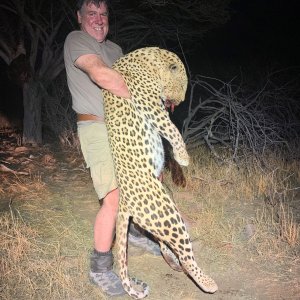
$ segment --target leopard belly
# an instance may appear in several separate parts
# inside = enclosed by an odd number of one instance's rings
[[[159,177],[163,169],[164,165],[164,150],[161,136],[154,130],[150,130],[146,132],[145,142],[146,144],[148,139],[149,143],[149,153],[151,158],[153,162],[154,172],[155,177]]]

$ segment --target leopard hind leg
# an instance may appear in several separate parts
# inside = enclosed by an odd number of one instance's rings
[[[141,218],[133,213],[133,218],[134,222],[140,225],[144,229],[151,233],[160,243],[164,255],[165,251],[162,243],[165,243],[177,257],[183,269],[203,291],[210,293],[214,293],[218,288],[214,280],[205,274],[198,266],[195,259],[190,238],[183,220],[174,203],[164,189],[149,192],[149,194],[145,193],[144,196],[150,200],[147,205],[145,205],[144,210],[152,212],[147,218]],[[175,270],[179,264],[175,262]],[[171,258],[171,265],[175,260]],[[151,217],[153,221],[149,221]]]
[[[141,299],[145,297],[149,294],[149,289],[148,285],[144,282],[138,279],[134,278],[129,278],[128,272],[127,259],[127,246],[128,240],[127,236],[128,234],[129,216],[127,213],[123,213],[119,211],[117,220],[116,233],[116,243],[118,256],[117,257],[117,261],[119,269],[119,275],[124,289],[128,294],[130,296],[135,299]]]
[[[163,240],[176,255],[178,257],[180,264],[187,275],[189,275],[200,288],[204,291],[208,293],[214,293],[218,289],[217,285],[214,280],[204,273],[196,263],[191,243],[190,238],[185,225],[178,211],[176,210],[174,215],[170,217],[169,222],[171,225],[173,220],[173,225],[170,229],[171,234],[163,237]],[[177,223],[175,224],[174,220],[177,220]]]

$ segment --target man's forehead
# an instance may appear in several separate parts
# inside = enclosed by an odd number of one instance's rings
[[[107,6],[105,2],[102,2],[98,4],[100,5],[96,5],[92,2],[89,2],[87,5],[85,2],[85,5],[86,9],[91,10],[107,10]]]

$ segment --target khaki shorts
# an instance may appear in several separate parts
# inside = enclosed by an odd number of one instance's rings
[[[110,148],[109,146],[107,130],[105,124],[98,122],[91,122],[78,122],[78,133],[82,152],[86,163],[86,167],[90,169],[92,179],[95,190],[99,198],[100,199],[104,198],[109,192],[117,188],[117,183],[114,170],[114,166]]]

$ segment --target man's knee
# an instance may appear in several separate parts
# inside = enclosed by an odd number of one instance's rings
[[[104,204],[107,208],[117,212],[118,211],[119,195],[119,191],[120,190],[116,189],[110,192],[104,197],[103,202],[103,206]]]

